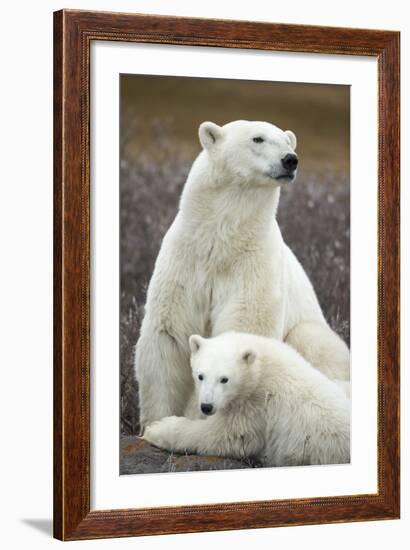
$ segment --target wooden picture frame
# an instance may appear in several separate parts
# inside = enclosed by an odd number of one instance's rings
[[[64,10],[54,13],[54,537],[65,540],[238,529],[398,518],[400,506],[399,403],[399,219],[399,32],[183,18],[128,14]],[[378,163],[378,493],[332,497],[136,509],[90,510],[90,168],[90,46],[93,40],[157,43],[166,44],[366,56],[377,57],[379,98]]]

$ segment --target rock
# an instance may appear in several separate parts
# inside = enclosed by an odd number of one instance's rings
[[[259,467],[260,465],[251,460],[238,460],[215,456],[183,455],[161,450],[136,436],[121,436],[120,471],[121,475],[128,474],[199,471],[215,470],[238,469]]]

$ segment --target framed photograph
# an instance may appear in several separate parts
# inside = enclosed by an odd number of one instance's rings
[[[400,227],[399,32],[65,10],[54,13],[54,537],[70,540],[399,518],[400,505],[399,404],[399,231]]]

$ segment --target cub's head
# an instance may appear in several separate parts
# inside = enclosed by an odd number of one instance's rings
[[[252,377],[249,372],[256,360],[255,352],[231,341],[231,335],[227,334],[208,339],[197,335],[192,335],[189,340],[191,352],[191,365],[198,398],[198,407],[203,414],[209,416],[228,406],[236,399],[241,399],[252,385]]]
[[[227,180],[231,179],[261,185],[279,185],[291,182],[296,178],[298,158],[295,152],[296,146],[296,135],[290,130],[283,131],[277,127],[266,122],[237,120],[220,127],[212,122],[203,122],[199,128],[199,139],[204,150],[208,153],[209,161],[227,176]]]

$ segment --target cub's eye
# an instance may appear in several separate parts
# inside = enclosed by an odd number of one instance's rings
[[[260,137],[254,137],[253,140],[253,142],[257,143],[260,144],[258,143],[263,143],[265,141],[264,138]]]
[[[228,382],[228,378],[226,377],[224,377],[220,379],[220,381],[222,384],[226,384]]]
[[[199,373],[198,378],[201,382],[203,380],[203,376],[204,375],[200,374]]]

